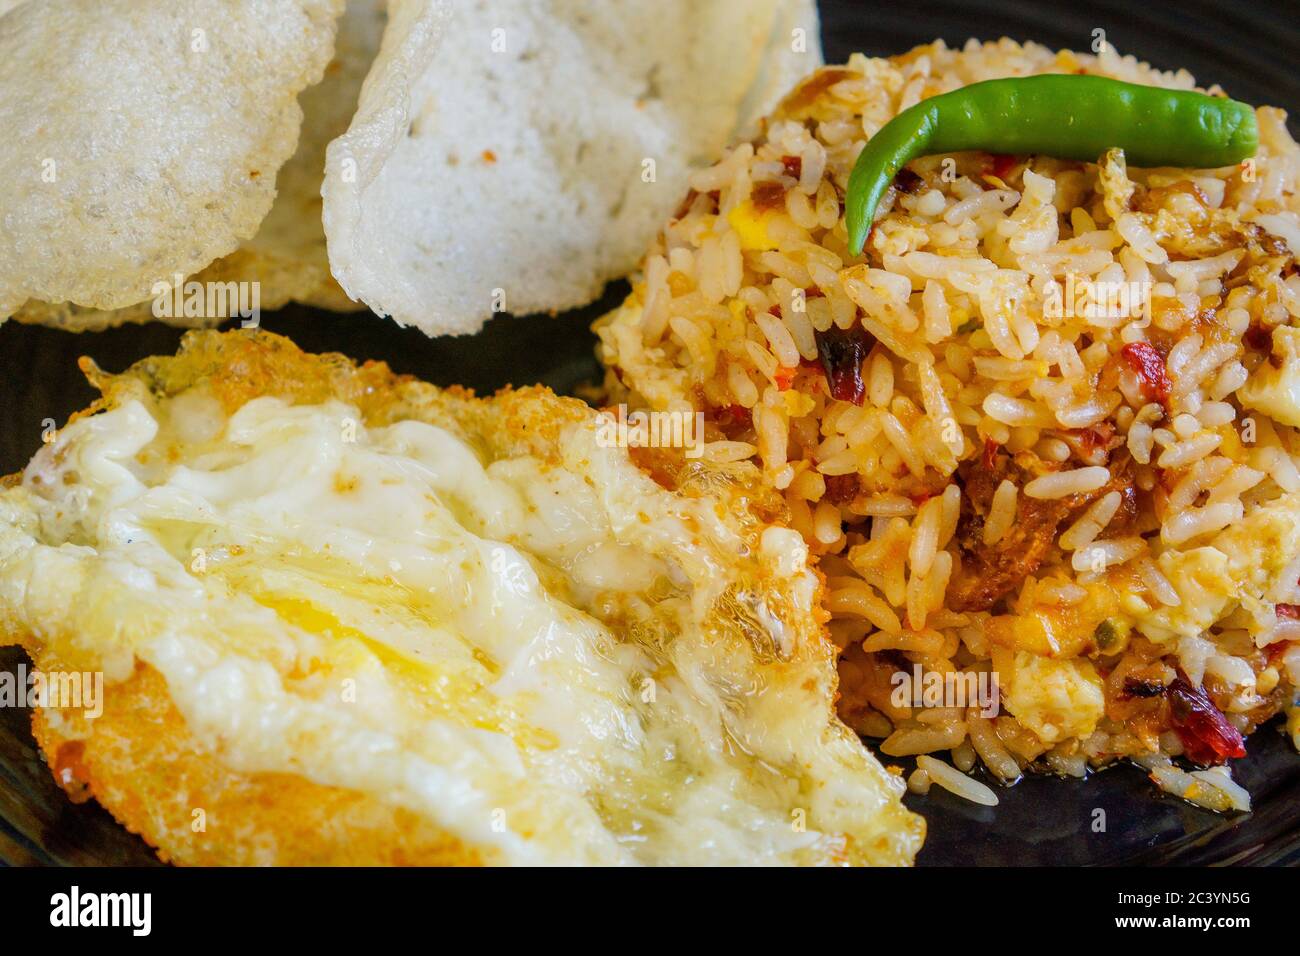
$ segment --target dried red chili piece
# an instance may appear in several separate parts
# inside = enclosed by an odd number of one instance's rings
[[[862,375],[862,367],[867,355],[874,344],[874,338],[858,326],[846,330],[833,326],[825,332],[819,331],[815,333],[819,353],[826,376],[832,398],[861,406],[864,401],[866,388]]]
[[[738,404],[714,408],[706,412],[708,418],[725,432],[730,433],[732,429],[740,427],[748,427],[752,425],[752,414],[750,409]]]
[[[991,171],[992,175],[1004,181],[1009,172],[1019,163],[1019,156],[1012,154],[991,154]]]
[[[1127,344],[1121,349],[1121,354],[1142,383],[1143,392],[1149,400],[1158,402],[1167,408],[1171,387],[1164,357],[1149,343],[1140,341]]]
[[[1081,453],[1086,457],[1090,458],[1098,452],[1107,453],[1123,441],[1122,437],[1116,442],[1115,427],[1111,422],[1101,422],[1096,426],[1077,431],[1079,445]]]
[[[802,160],[801,156],[785,155],[780,159],[786,173],[797,180],[801,177],[802,169]]]
[[[1242,736],[1211,701],[1203,688],[1193,686],[1181,668],[1175,679],[1167,686],[1166,695],[1170,708],[1171,722],[1183,745],[1186,756],[1195,763],[1208,766],[1222,764],[1226,759],[1244,757],[1246,752]]]
[[[1288,604],[1275,604],[1275,610],[1276,616],[1281,619],[1294,620],[1300,619],[1300,605]]]
[[[996,463],[996,456],[999,448],[1001,447],[999,443],[990,438],[986,438],[983,453],[983,463],[986,470],[992,471]]]
[[[1296,646],[1296,642],[1288,641],[1277,641],[1264,648],[1264,653],[1269,666],[1277,666],[1281,665],[1284,657],[1290,649]]]

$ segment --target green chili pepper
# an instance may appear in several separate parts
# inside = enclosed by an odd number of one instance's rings
[[[892,119],[865,145],[850,176],[847,200],[847,226],[851,253],[860,254],[880,199],[903,165],[919,156],[974,150],[1019,154],[1039,154],[1093,163],[1109,148],[1121,147],[1132,165],[1212,168],[1235,164],[1254,154],[1259,141],[1254,111],[1248,104],[1193,92],[1144,86],[1088,75],[1043,75],[980,82],[921,101]]]

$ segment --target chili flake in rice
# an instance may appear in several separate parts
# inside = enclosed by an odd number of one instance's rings
[[[1010,783],[1031,767],[1074,776],[1121,757],[1140,763],[1161,787],[1216,810],[1249,806],[1228,775],[1178,767],[1224,764],[1256,727],[1285,711],[1289,735],[1300,743],[1300,626],[1292,609],[1300,598],[1300,276],[1292,249],[1300,242],[1300,152],[1279,109],[1259,107],[1260,149],[1253,163],[1221,169],[1131,169],[1118,149],[1091,163],[973,153],[914,160],[883,199],[862,257],[848,255],[843,206],[849,172],[867,137],[919,99],[994,77],[1083,72],[1168,88],[1196,88],[1187,72],[1164,73],[1108,49],[1096,56],[1004,41],[948,49],[941,41],[889,59],[854,58],[806,77],[767,121],[763,134],[694,176],[690,194],[649,251],[626,302],[596,324],[611,399],[646,408],[705,412],[709,440],[746,450],[785,499],[791,525],[805,537],[829,583],[830,633],[841,648],[841,715],[892,755],[950,751],[962,767],[977,757],[994,777]],[[970,701],[925,708],[895,694],[897,673],[923,671],[995,676],[1001,709],[991,718]],[[1134,301],[1098,294],[1117,287],[1142,294]],[[1068,293],[1090,288],[1092,309]]]

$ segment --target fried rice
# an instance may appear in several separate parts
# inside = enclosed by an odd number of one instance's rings
[[[1255,728],[1285,712],[1290,738],[1300,746],[1300,355],[1300,276],[1292,250],[1300,248],[1300,152],[1279,109],[1259,107],[1260,149],[1253,161],[1224,169],[1130,169],[1118,149],[1087,163],[973,152],[913,161],[885,196],[862,257],[848,255],[843,206],[849,171],[868,136],[918,100],[984,79],[1042,73],[1087,73],[1169,88],[1195,89],[1192,75],[1159,71],[1108,48],[1093,56],[1005,40],[950,49],[940,41],[885,60],[856,56],[810,75],[783,101],[760,135],[694,176],[691,190],[648,254],[624,304],[596,323],[609,400],[638,408],[706,413],[711,458],[754,461],[784,497],[790,521],[820,558],[833,637],[841,649],[841,714],[889,756],[932,754],[912,776],[913,789],[955,788],[978,761],[997,780],[1011,783],[1031,768],[1075,777],[1122,757],[1142,765],[1162,788],[1213,810],[1248,809],[1249,799],[1223,766]],[[937,707],[898,697],[899,673],[995,677],[997,713],[945,698]],[[989,802],[974,780],[965,796]]]

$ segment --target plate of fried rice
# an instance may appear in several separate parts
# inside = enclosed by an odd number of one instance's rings
[[[1036,771],[1078,780],[1119,760],[1139,765],[1162,791],[1214,812],[1250,811],[1250,795],[1223,765],[1246,754],[1243,740],[1278,717],[1294,744],[1300,737],[1296,551],[1300,504],[1291,384],[1283,384],[1299,282],[1290,250],[1299,154],[1282,110],[1259,109],[1261,178],[1239,168],[1120,170],[1114,151],[1092,164],[981,151],[912,161],[893,181],[888,212],[876,216],[863,262],[852,261],[839,202],[864,135],[926,98],[986,80],[1045,74],[1091,75],[1177,90],[1196,85],[1188,71],[1164,72],[1106,47],[1094,55],[1006,41],[950,47],[940,41],[884,60],[859,55],[811,76],[789,96],[758,141],[742,144],[704,173],[648,258],[624,305],[596,324],[611,394],[652,408],[701,407],[717,426],[716,455],[762,462],[827,576],[832,635],[841,648],[841,716],[888,758],[912,758],[908,788],[923,795],[937,785],[979,804],[997,805],[998,794],[967,771],[1004,786]],[[996,677],[1004,708],[994,716],[977,707],[979,682]],[[920,685],[929,678],[948,707],[921,700]],[[900,696],[898,673],[914,677]]]
[[[906,759],[909,789],[922,796],[937,786],[977,804],[998,805],[1004,786],[1036,773],[1080,780],[1118,761],[1138,765],[1162,792],[1215,812],[1250,812],[1251,796],[1225,765],[1261,737],[1300,738],[1296,541],[1300,502],[1293,386],[1283,383],[1300,283],[1292,253],[1299,152],[1282,110],[1261,109],[1257,168],[1119,170],[1113,151],[1091,164],[980,151],[922,158],[899,172],[860,262],[848,245],[840,203],[864,135],[923,100],[980,81],[1047,74],[1092,75],[1176,90],[1196,87],[1189,71],[1164,72],[1106,46],[1092,55],[1006,41],[950,47],[941,41],[886,59],[856,55],[805,80],[778,109],[763,138],[739,146],[703,174],[648,258],[626,302],[595,325],[611,394],[653,408],[702,407],[717,427],[716,455],[762,462],[827,576],[832,633],[842,653],[840,715],[887,758]],[[1004,708],[994,716],[978,708],[980,681],[996,677]],[[948,707],[921,700],[927,678]]]
[[[386,359],[398,371],[481,390],[536,381],[606,406],[703,414],[712,462],[760,468],[815,558],[839,660],[839,714],[892,772],[929,829],[918,862],[936,864],[1294,863],[1300,849],[1300,264],[1300,149],[1286,111],[1300,109],[1300,85],[1278,65],[1293,28],[1193,4],[1167,16],[1097,2],[1051,18],[1010,2],[878,11],[873,4],[821,3],[826,63],[791,91],[757,133],[700,170],[634,273],[593,305],[543,324],[501,317],[475,337],[427,340],[417,331],[291,307],[262,319],[304,348]],[[1218,167],[1136,166],[1114,149],[1091,162],[985,148],[917,157],[891,179],[860,255],[853,254],[844,212],[849,176],[869,136],[921,101],[987,80],[1058,75],[1091,76],[1254,103],[1259,147],[1251,161]],[[24,803],[0,808],[0,834],[20,833],[24,852],[50,862],[142,862],[148,857],[95,806],[69,807],[36,762],[20,721],[0,727],[2,765]],[[10,323],[0,329],[6,380],[26,383],[23,407],[4,406],[0,474],[22,468],[27,417],[81,408],[90,394],[65,373],[85,345],[57,331]],[[103,333],[93,352],[106,367],[174,349],[180,331],[152,326]]]

